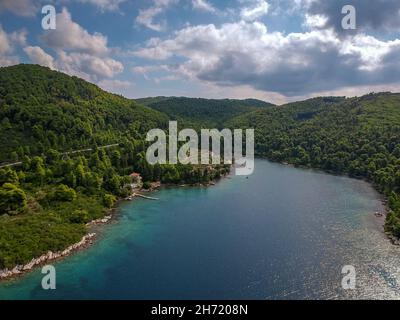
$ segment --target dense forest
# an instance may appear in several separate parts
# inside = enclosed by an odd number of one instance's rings
[[[165,127],[168,119],[165,115],[146,107],[142,106],[131,100],[102,91],[96,86],[78,78],[69,76],[35,65],[20,65],[1,69],[0,76],[0,142],[1,146],[0,161],[19,160],[25,155],[37,155],[50,149],[65,152],[71,150],[116,143],[126,139],[140,139],[142,134],[152,128]]]
[[[145,153],[149,144],[145,139],[147,131],[153,128],[168,129],[168,120],[179,120],[180,127],[207,128],[255,128],[256,155],[275,161],[291,163],[297,166],[321,169],[328,172],[366,179],[374,184],[377,189],[388,197],[391,210],[386,220],[386,230],[400,237],[400,94],[383,93],[372,94],[357,98],[331,97],[319,98],[278,106],[257,100],[216,100],[160,97],[132,100],[106,92],[84,80],[34,65],[20,65],[0,69],[0,269],[26,263],[31,259],[49,251],[58,251],[80,240],[87,231],[86,223],[104,216],[117,200],[130,194],[131,172],[141,173],[145,189],[153,181],[174,184],[205,184],[229,172],[228,166],[157,165],[151,166],[146,162]],[[1,167],[17,161],[17,166]]]
[[[145,158],[145,153],[149,144],[145,140],[147,131],[153,128],[168,128],[168,119],[166,115],[125,98],[105,92],[94,85],[77,78],[34,65],[21,65],[0,69],[0,166],[9,163],[22,162],[17,166],[0,168],[0,269],[25,263],[48,251],[59,251],[81,239],[86,232],[85,223],[104,216],[118,198],[130,195],[131,179],[128,175],[135,172],[142,174],[144,188],[154,181],[171,184],[205,184],[229,172],[228,166],[149,165]]]
[[[306,101],[258,111],[239,116],[229,121],[226,126],[237,128],[255,128],[256,154],[274,161],[291,163],[297,166],[321,169],[327,172],[365,179],[373,183],[376,189],[388,197],[391,210],[387,217],[386,230],[400,237],[400,94],[381,93],[367,95],[362,97],[346,99],[337,97],[317,98]]]
[[[180,97],[156,97],[152,98],[137,99],[136,101],[153,109],[164,113],[172,120],[176,120],[189,128],[196,128],[194,129],[205,128],[209,129],[214,128],[222,129],[226,121],[236,116],[253,111],[264,109],[275,105],[266,102],[254,99],[239,100],[231,99],[216,100],[214,99],[190,98]]]

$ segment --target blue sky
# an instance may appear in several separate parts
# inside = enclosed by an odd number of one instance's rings
[[[93,82],[105,89],[131,98],[164,95],[216,98],[258,98],[278,104],[319,95],[360,95],[373,91],[400,91],[400,0],[168,0],[0,0],[0,67],[21,63],[37,63]],[[341,23],[343,16],[341,9],[346,3],[356,7],[357,30],[342,30]],[[47,4],[55,5],[57,30],[43,30],[41,8]]]

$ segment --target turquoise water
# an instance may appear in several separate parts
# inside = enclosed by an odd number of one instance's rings
[[[98,230],[98,239],[93,246],[55,264],[57,272],[57,289],[50,291],[41,290],[41,272],[37,270],[19,279],[0,283],[0,299],[265,299],[331,299],[354,298],[398,298],[400,291],[397,281],[399,275],[400,249],[391,245],[382,232],[383,221],[373,215],[375,211],[384,210],[376,192],[365,182],[275,164],[257,159],[255,172],[250,178],[233,176],[209,188],[182,188],[164,189],[155,193],[159,201],[139,200],[123,204],[116,220]],[[341,270],[344,265],[353,265],[356,269],[357,289],[352,291],[344,291],[341,286]]]

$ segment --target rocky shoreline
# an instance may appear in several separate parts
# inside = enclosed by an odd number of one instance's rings
[[[385,225],[385,221],[388,214],[389,214],[390,210],[388,203],[388,201],[382,194],[382,204],[384,208],[384,212],[382,213],[376,213],[374,214],[376,218],[380,219],[384,219],[383,221],[383,225]],[[385,231],[383,231],[386,237],[388,238],[392,245],[396,246],[400,246],[400,238],[391,233],[384,230]]]
[[[78,250],[93,243],[93,239],[96,234],[94,233],[89,233],[83,237],[80,241],[68,247],[62,251],[54,252],[50,251],[47,253],[37,258],[32,259],[28,264],[24,265],[19,265],[10,270],[8,269],[0,270],[0,278],[1,280],[18,276],[33,269],[34,267],[45,264],[52,261],[65,257]]]
[[[6,269],[0,270],[0,280],[4,280],[16,277],[30,271],[34,268],[52,261],[67,257],[74,252],[87,247],[93,243],[96,233],[87,233],[80,241],[76,243],[71,245],[62,251],[54,252],[50,251],[37,258],[33,258],[30,262],[25,265],[20,265],[16,266],[12,269]],[[87,227],[91,227],[94,226],[108,223],[112,219],[112,215],[108,215],[102,218],[94,220],[86,224]]]
[[[54,252],[50,251],[37,258],[33,258],[30,262],[24,265],[18,265],[11,269],[6,269],[0,270],[0,281],[20,276],[30,271],[34,268],[43,265],[52,261],[67,257],[74,252],[87,247],[93,243],[96,233],[87,233],[80,241],[76,243],[71,245],[62,251]],[[90,228],[91,227],[108,223],[113,217],[113,213],[120,202],[125,199],[119,199],[116,204],[115,207],[110,210],[110,214],[102,218],[97,219],[90,222],[85,225]],[[166,187],[169,185],[161,185],[161,183],[155,183],[149,190],[142,189],[139,191],[146,192],[154,192],[162,187]],[[215,185],[216,184],[215,180],[207,184],[197,184],[207,187]],[[177,185],[170,185],[175,187]]]
[[[88,227],[95,225],[104,224],[105,224],[109,222],[112,218],[112,215],[108,215],[103,218],[97,219],[90,222],[85,225]]]
[[[400,246],[400,239],[392,234],[385,232],[385,233],[393,245],[398,246]]]
[[[382,218],[386,219],[387,216],[391,209],[388,204],[388,200],[386,196],[379,192],[372,182],[367,179],[363,177],[351,177],[347,175],[344,175],[333,172],[312,168],[301,166],[296,166],[293,164],[286,162],[273,161],[261,156],[261,159],[266,159],[270,161],[295,168],[300,168],[308,170],[312,170],[318,172],[326,174],[330,174],[336,176],[346,176],[353,179],[361,180],[371,185],[374,189],[374,190],[378,192],[382,199],[382,203],[384,207],[384,212],[379,212],[374,214],[375,217],[379,219]],[[383,231],[384,234],[393,246],[400,246],[400,237],[398,237],[389,232]],[[385,225],[385,219],[383,222],[383,228]]]

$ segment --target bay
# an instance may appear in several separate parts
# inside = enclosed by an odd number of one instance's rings
[[[249,177],[231,177],[222,180],[214,187],[167,188],[153,194],[161,200],[153,201],[142,199],[121,204],[117,218],[112,223],[97,230],[98,238],[94,245],[54,264],[57,272],[57,290],[44,291],[41,287],[42,274],[39,269],[20,278],[0,283],[0,299],[385,299],[397,299],[400,295],[399,275],[400,248],[392,245],[383,233],[383,218],[374,217],[375,212],[384,210],[380,197],[369,184],[362,181],[272,163],[265,160],[256,160],[255,173]],[[344,290],[341,285],[342,269],[347,264],[356,268],[356,290]]]

